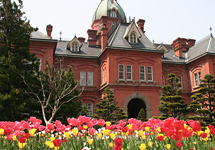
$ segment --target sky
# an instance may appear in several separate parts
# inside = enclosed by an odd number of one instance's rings
[[[186,38],[196,39],[198,41],[202,39],[210,34],[209,28],[212,27],[213,28],[212,33],[215,33],[215,0],[117,0],[123,9],[125,13],[128,21],[129,16],[137,20],[142,19],[146,20],[144,28],[145,28],[146,33],[145,33],[148,38],[156,43],[164,43],[171,44],[173,40],[179,37]],[[40,32],[46,34],[46,25],[51,24],[53,26],[52,38],[60,38],[60,32],[62,32],[61,38],[71,40],[74,36],[87,38],[87,30],[91,29],[92,19],[93,15],[101,0],[23,0],[23,10],[26,14],[25,16],[30,20],[30,24],[34,27],[38,27]]]

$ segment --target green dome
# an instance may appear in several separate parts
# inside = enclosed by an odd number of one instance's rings
[[[118,3],[116,0],[101,0],[101,1],[94,14],[92,22],[93,21],[99,19],[104,15],[107,16],[111,17],[110,16],[110,11],[112,10],[116,10],[117,12],[117,18],[122,19],[125,23],[126,21],[126,17],[124,12],[122,8]]]

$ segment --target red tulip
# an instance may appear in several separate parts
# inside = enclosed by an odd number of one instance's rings
[[[164,140],[164,136],[159,136],[156,138],[160,141],[163,141]]]
[[[26,137],[19,137],[18,139],[20,143],[25,143],[26,141]]]
[[[25,137],[28,139],[32,136],[28,133],[25,133]]]
[[[207,133],[202,133],[201,136],[202,138],[206,138],[207,137]]]
[[[58,139],[55,139],[54,141],[53,139],[53,143],[55,147],[59,147],[61,145],[62,141],[63,140]]]
[[[177,142],[176,145],[179,149],[180,148],[184,145],[180,142]]]
[[[115,138],[117,139],[114,139],[115,145],[115,150],[121,150],[122,149],[122,145],[123,139],[119,138]]]
[[[201,131],[201,126],[200,122],[195,121],[192,123],[192,127],[193,131],[197,132],[195,131]]]

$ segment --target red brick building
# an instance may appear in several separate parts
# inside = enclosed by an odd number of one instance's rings
[[[183,98],[189,102],[191,94],[196,91],[204,75],[209,73],[215,75],[215,40],[211,34],[197,43],[192,39],[178,38],[171,44],[156,44],[151,42],[146,36],[144,26],[145,20],[139,19],[136,24],[134,21],[127,21],[123,10],[116,0],[102,0],[99,5],[93,16],[92,29],[87,29],[88,37],[87,41],[82,37],[74,37],[71,41],[55,40],[51,38],[52,25],[47,25],[47,35],[37,32],[32,33],[30,52],[35,53],[37,57],[41,59],[41,69],[44,70],[46,58],[52,64],[55,57],[63,57],[65,68],[70,65],[75,73],[76,79],[80,81],[80,86],[85,86],[85,89],[80,98],[87,107],[90,112],[89,116],[92,116],[95,105],[99,101],[104,88],[109,87],[113,90],[119,106],[128,114],[128,117],[136,117],[141,108],[145,109],[147,118],[160,114],[157,108],[160,102],[159,97],[162,91],[162,86],[167,83],[166,79],[169,73],[174,73],[181,79],[183,94]]]

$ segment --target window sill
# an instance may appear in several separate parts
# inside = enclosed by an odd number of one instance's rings
[[[199,84],[198,86],[193,87],[193,90],[195,90],[199,88],[200,88]]]

